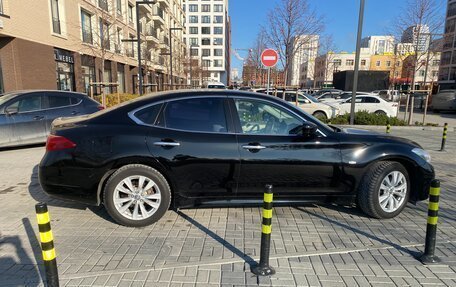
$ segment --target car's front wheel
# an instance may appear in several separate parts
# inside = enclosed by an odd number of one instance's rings
[[[104,204],[110,216],[118,223],[126,226],[135,227],[140,227],[149,225],[159,220],[165,213],[169,207],[171,199],[171,191],[168,183],[161,173],[154,169],[144,165],[133,164],[121,167],[111,176],[106,184],[104,191]]]
[[[376,218],[392,218],[398,215],[405,207],[408,201],[410,194],[410,184],[408,172],[401,163],[386,161],[376,163],[367,171],[361,182],[358,192],[358,203],[361,209],[367,214]]]
[[[313,116],[318,119],[322,120],[326,120],[327,118],[326,114],[324,112],[320,111],[317,111],[313,113]]]

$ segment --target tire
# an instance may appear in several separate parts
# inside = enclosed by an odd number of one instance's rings
[[[357,197],[357,202],[362,211],[368,215],[375,218],[382,219],[392,218],[398,215],[405,208],[410,196],[410,182],[408,173],[404,166],[397,162],[386,161],[373,164],[366,173],[363,178],[359,187]],[[403,178],[401,182],[397,182],[400,189],[405,182],[405,187],[404,192],[390,191],[383,188],[381,190],[381,184],[383,187],[387,185],[382,185],[387,177],[394,182],[394,175],[398,173],[402,174]],[[380,201],[380,196],[384,197],[383,203],[387,202],[384,208],[382,207]],[[398,202],[394,200],[399,198],[398,194],[402,194],[402,199]],[[392,201],[388,200],[391,196],[393,197]],[[389,206],[392,210],[386,210]],[[393,206],[395,202],[397,206]]]
[[[317,111],[313,113],[313,116],[316,118],[320,119],[325,120],[327,119],[327,115],[323,112],[321,111]]]
[[[119,224],[130,227],[143,227],[157,222],[166,212],[169,208],[171,200],[171,190],[169,185],[163,175],[156,170],[148,166],[136,164],[132,164],[121,167],[111,176],[107,182],[104,190],[103,201],[109,215]],[[142,189],[137,189],[142,180]],[[116,198],[122,202],[115,203]],[[126,208],[122,213],[122,207]]]
[[[387,113],[381,110],[379,110],[374,113],[377,115],[387,115]]]

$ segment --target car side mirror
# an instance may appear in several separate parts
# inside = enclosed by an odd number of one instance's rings
[[[10,116],[18,113],[18,107],[17,107],[10,106],[5,109],[5,114]]]
[[[299,126],[298,126],[290,131],[290,134],[294,134],[301,135],[305,137],[309,137],[314,135],[317,132],[318,126],[311,122],[306,122]]]

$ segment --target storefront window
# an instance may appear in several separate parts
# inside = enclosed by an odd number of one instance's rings
[[[124,66],[120,64],[118,66],[117,76],[118,88],[118,92],[121,93],[125,93],[125,81]]]
[[[74,70],[74,59],[72,53],[68,51],[58,49],[54,49],[54,56],[56,63],[56,81],[58,90],[71,91],[75,91]]]
[[[112,92],[112,86],[108,85],[112,82],[112,80],[111,63],[106,61],[103,76],[103,81],[106,85],[107,84],[104,89],[104,93],[107,94],[111,94]]]

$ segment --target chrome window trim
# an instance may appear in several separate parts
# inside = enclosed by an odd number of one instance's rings
[[[200,95],[198,96],[183,96],[167,100],[163,100],[153,103],[148,104],[137,108],[129,112],[128,113],[129,118],[133,120],[136,124],[151,127],[163,129],[170,130],[185,132],[199,133],[208,134],[218,134],[241,135],[248,135],[250,134],[231,132],[218,132],[198,131],[194,131],[179,129],[158,126],[145,123],[138,119],[134,114],[137,112],[155,105],[162,104],[166,104],[170,102],[181,100],[189,99],[206,98],[229,98],[234,100],[239,98],[265,102],[273,105],[278,107],[278,104],[265,99],[260,99],[242,95]],[[291,113],[300,119],[304,122],[308,122],[308,121],[296,113],[285,106],[279,106],[282,108]],[[285,136],[294,137],[297,135],[288,135],[266,134],[257,134],[263,136]],[[319,129],[316,130],[324,137],[328,136]],[[255,135],[254,133],[249,135]]]
[[[80,101],[76,104],[69,105],[65,106],[49,108],[36,110],[23,112],[19,112],[17,113],[18,115],[21,114],[33,113],[40,112],[45,112],[51,110],[61,109],[64,108],[75,107],[81,105],[84,100],[83,98],[78,98]],[[5,103],[4,109],[5,109],[14,103],[16,102],[14,100],[10,100],[13,102],[7,105]],[[47,97],[47,95],[45,95],[41,97]],[[18,102],[20,100],[19,98]],[[70,95],[69,97],[71,97]],[[75,98],[77,98],[76,96]],[[8,101],[7,103],[9,103]],[[71,103],[71,100],[70,101]]]

